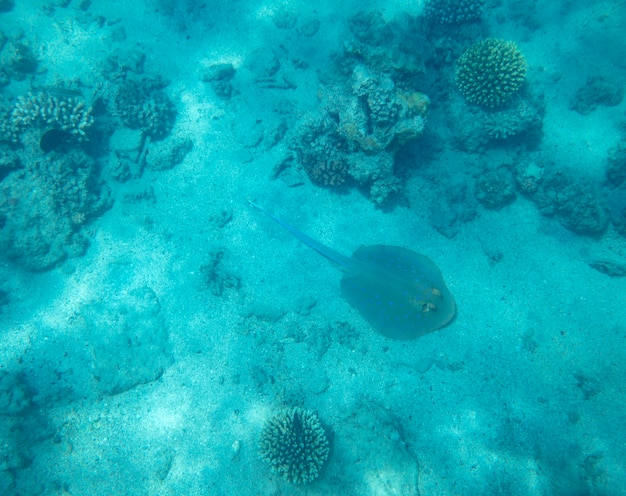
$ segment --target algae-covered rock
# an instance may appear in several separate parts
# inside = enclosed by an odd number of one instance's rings
[[[76,150],[66,154],[51,153],[26,164],[24,168],[11,172],[0,184],[0,248],[3,256],[29,270],[47,270],[67,257],[75,257],[84,254],[88,243],[83,233],[83,226],[110,206],[110,190],[98,180],[96,162],[81,151]]]
[[[172,362],[168,339],[168,330],[160,313],[160,303],[154,291],[146,286],[130,291],[127,295],[102,301],[97,300],[83,305],[79,314],[84,323],[83,334],[87,349],[85,359],[99,392],[107,394],[117,394],[140,384],[144,384],[158,379]]]

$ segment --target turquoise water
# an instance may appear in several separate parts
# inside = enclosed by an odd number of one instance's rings
[[[0,495],[172,494],[259,495],[626,495],[624,390],[626,319],[626,118],[624,99],[626,10],[623,2],[417,1],[344,2],[314,5],[300,1],[211,3],[167,0],[0,2]],[[382,336],[343,298],[337,269],[250,205],[250,199],[322,244],[348,256],[361,246],[392,245],[423,254],[436,263],[456,304],[456,318],[446,326],[405,342]],[[270,460],[301,456],[292,442],[320,452],[303,485],[285,475],[307,469],[301,459],[284,469]],[[271,435],[275,425],[286,425],[284,447]],[[415,299],[424,313],[438,310]]]

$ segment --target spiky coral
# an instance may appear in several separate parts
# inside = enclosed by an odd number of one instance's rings
[[[497,39],[487,39],[471,46],[462,54],[458,61],[456,79],[457,87],[468,101],[491,108],[497,107],[507,102],[515,92],[520,89],[525,79],[527,66],[525,58],[514,42]]]
[[[329,443],[325,432],[317,416],[311,411],[295,407],[272,417],[267,421],[261,434],[260,447],[260,455],[265,461],[269,462],[273,470],[290,483],[299,484],[307,484],[316,479],[329,454]]]

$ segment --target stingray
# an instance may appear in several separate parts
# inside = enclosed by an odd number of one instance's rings
[[[456,305],[453,297],[447,288],[439,269],[430,258],[402,247],[385,245],[360,246],[349,258],[313,239],[253,202],[249,202],[255,207],[260,210],[318,253],[329,260],[342,271],[341,290],[343,296],[370,324],[377,332],[392,339],[405,340],[413,339],[446,326],[453,320],[456,314]]]

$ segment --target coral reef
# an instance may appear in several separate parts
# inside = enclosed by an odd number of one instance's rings
[[[384,74],[375,75],[362,66],[358,66],[353,73],[353,79],[351,104],[337,108],[343,122],[341,127],[346,138],[357,143],[360,149],[367,153],[390,149],[396,150],[400,146],[420,135],[424,129],[430,101],[425,94],[417,92],[405,92],[397,88],[393,80]]]
[[[339,158],[340,159],[324,160],[316,162],[314,166],[307,167],[307,172],[311,181],[322,186],[333,187],[338,187],[345,183],[345,182],[349,176],[349,167],[346,161]]]
[[[516,105],[512,105],[511,108],[490,112],[485,117],[485,130],[489,137],[494,140],[509,140],[515,137],[522,137],[526,138],[530,135],[539,135],[542,127],[542,113],[538,107],[525,100],[520,100]]]
[[[288,482],[295,484],[308,484],[317,478],[321,468],[327,459],[329,452],[329,442],[326,434],[317,416],[312,412],[298,407],[294,407],[268,419],[263,429],[260,440],[260,454],[263,460],[267,461],[275,472]]]
[[[87,139],[87,133],[94,121],[91,107],[87,105],[84,99],[72,96],[59,96],[44,92],[30,93],[26,96],[18,97],[11,112],[10,117],[16,135],[22,134],[28,128],[36,128],[46,131],[53,129],[62,131],[81,141]]]
[[[424,8],[424,16],[428,21],[439,24],[459,24],[474,20],[479,17],[485,5],[485,0],[426,0]]]
[[[466,107],[462,105],[460,95],[453,95],[454,103],[445,107],[447,124],[452,133],[455,147],[460,150],[472,153],[484,153],[487,149],[500,148],[533,150],[540,144],[542,136],[544,109],[544,105],[540,98],[529,97],[524,91],[524,95],[519,93],[513,96],[510,102],[502,108],[493,109],[479,106]]]
[[[415,49],[415,40],[413,26],[403,24],[395,20],[387,22],[381,11],[359,12],[349,19],[349,28],[355,39],[348,40],[344,43],[343,51],[335,56],[336,69],[345,76],[350,78],[357,66],[365,66],[373,73],[384,74],[392,79],[395,84],[406,90],[412,90],[416,76],[425,73],[424,63]]]
[[[425,126],[430,101],[426,95],[415,91],[411,92],[398,88],[391,78],[383,74],[373,73],[365,66],[357,65],[349,79],[324,90],[324,113],[311,116],[302,122],[291,147],[296,150],[300,164],[314,183],[330,187],[340,186],[352,179],[369,190],[371,199],[377,204],[382,204],[401,187],[400,180],[394,176],[394,156],[400,147],[421,134]]]
[[[157,78],[144,78],[140,80],[127,78],[117,89],[113,99],[114,112],[121,120],[124,125],[132,129],[139,129],[153,140],[160,140],[165,138],[170,132],[175,122],[177,112],[173,103],[161,89],[168,84]]]
[[[514,42],[497,39],[486,39],[471,46],[462,54],[457,63],[456,82],[458,89],[469,102],[491,108],[499,107],[508,101],[521,87],[525,79],[527,66],[525,58]]]
[[[346,141],[340,134],[337,128],[336,122],[324,117],[318,118],[314,117],[303,123],[302,128],[297,135],[292,146],[296,151],[300,165],[307,174],[312,182],[322,186],[335,187],[343,185],[349,177],[349,169],[345,156],[348,150],[348,145]]]

